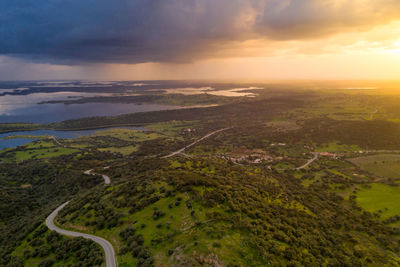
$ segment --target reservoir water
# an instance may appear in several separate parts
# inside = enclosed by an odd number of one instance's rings
[[[36,92],[27,94],[23,94],[27,88],[10,89],[0,88],[0,123],[17,123],[22,122],[43,124],[88,117],[103,116],[113,116],[132,113],[166,110],[176,109],[181,107],[169,105],[149,104],[100,103],[94,103],[74,104],[66,105],[62,103],[40,104],[42,102],[56,100],[67,100],[73,98],[77,98],[99,96],[110,96],[114,94],[110,92],[86,92],[74,91]],[[54,136],[63,139],[93,134],[96,130],[78,131],[66,131],[39,130],[35,131],[30,131],[16,132],[0,134],[0,150],[7,148],[14,147],[26,144],[40,138],[39,136]],[[21,136],[21,138],[5,138],[11,136]],[[125,127],[130,129],[143,129],[136,127]],[[53,83],[50,88],[58,88]],[[16,90],[19,94],[13,94]],[[38,136],[38,138],[33,137]]]
[[[70,131],[41,130],[28,131],[14,132],[0,134],[0,150],[4,149],[23,145],[39,139],[43,136],[54,136],[61,139],[69,139],[76,138],[81,136],[85,136],[92,135],[94,132],[104,130],[112,129],[116,128],[120,129],[143,130],[148,130],[141,127],[109,127],[111,128],[96,129],[92,130]],[[23,137],[21,136],[29,136],[29,138]],[[33,137],[37,136],[37,138]]]
[[[41,123],[49,123],[62,121],[66,120],[97,116],[112,116],[132,113],[165,110],[175,109],[180,107],[154,104],[145,104],[139,105],[135,104],[107,103],[92,103],[68,105],[60,104],[39,104],[17,105],[13,105],[6,108],[5,109],[3,104],[3,111],[1,110],[2,106],[0,102],[0,123],[20,122]]]

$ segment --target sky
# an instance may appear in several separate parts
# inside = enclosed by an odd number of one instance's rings
[[[400,0],[196,0],[14,0],[1,0],[0,5],[0,80],[49,80],[72,79],[105,80],[197,79],[255,79],[259,80],[284,79],[351,79],[400,80]]]

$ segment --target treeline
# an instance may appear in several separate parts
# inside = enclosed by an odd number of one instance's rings
[[[19,131],[25,131],[41,129],[42,126],[38,124],[24,123],[0,123],[0,133],[5,133]]]
[[[400,123],[381,120],[365,121],[339,121],[326,118],[319,119],[313,119],[305,122],[302,129],[296,132],[299,137],[306,136],[315,142],[320,143],[328,143],[334,141],[339,141],[344,144],[351,145],[357,145],[365,150],[369,149],[384,150],[395,150],[400,149],[400,139],[398,138],[400,134]]]
[[[74,104],[97,103],[120,103],[124,104],[133,103],[135,104],[152,103],[170,105],[184,106],[191,105],[202,105],[231,103],[237,101],[237,100],[230,97],[218,96],[207,94],[190,95],[174,94],[143,94],[145,95],[127,96],[112,96],[104,97],[100,96],[92,97],[88,97],[70,100],[54,100],[41,102],[38,104],[53,104],[62,103],[67,105]]]
[[[249,123],[249,117],[252,123],[266,122],[270,118],[284,111],[301,106],[304,101],[299,97],[288,97],[279,97],[255,101],[251,101],[240,103],[228,104],[220,106],[203,108],[192,108],[176,110],[150,112],[129,114],[112,117],[94,117],[82,119],[64,121],[59,123],[51,124],[51,127],[58,129],[82,129],[116,125],[139,125],[147,123],[153,123],[177,120],[200,120],[210,125],[216,124],[220,127],[229,126],[232,124]]]
[[[72,104],[98,103],[136,103],[153,102],[162,98],[162,96],[160,95],[141,95],[137,96],[123,96],[103,97],[99,96],[93,97],[88,97],[70,100],[54,100],[41,102],[38,104],[53,104],[62,103],[67,105]]]

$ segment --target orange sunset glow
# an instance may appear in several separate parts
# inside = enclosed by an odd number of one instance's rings
[[[64,35],[48,32],[49,37],[29,44],[29,36],[18,35],[19,45],[11,45],[7,37],[31,28],[31,33],[41,35],[37,19],[30,24],[20,24],[2,31],[4,37],[0,42],[0,79],[14,78],[19,79],[52,78],[122,79],[300,79],[398,79],[400,67],[400,29],[399,2],[391,0],[367,0],[345,1],[338,0],[318,1],[284,0],[220,1],[174,1],[170,5],[160,4],[149,17],[151,10],[143,4],[116,4],[112,7],[125,15],[118,20],[109,14],[105,20],[97,23],[96,17],[87,25],[79,24],[80,20],[64,22],[67,16],[75,6],[71,4],[56,18],[50,11],[57,7],[43,8],[39,5],[34,7],[39,12],[47,12],[48,19],[66,28]],[[104,3],[85,15],[90,17],[97,12],[107,15],[108,4]],[[18,19],[18,13],[12,12],[13,6],[7,19]],[[85,16],[78,11],[74,16],[78,18]],[[105,29],[104,35],[100,29]]]

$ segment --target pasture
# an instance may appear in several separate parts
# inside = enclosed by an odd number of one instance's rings
[[[372,174],[378,176],[395,179],[400,178],[400,154],[382,154],[380,155],[374,155],[368,156],[349,159],[349,161],[357,165],[362,169],[367,171]]]
[[[362,188],[357,194],[357,203],[364,209],[370,212],[374,213],[376,212],[381,214],[381,219],[386,219],[392,216],[396,215],[400,215],[400,187],[396,186],[392,186],[377,183],[373,184],[372,183],[370,188]]]

